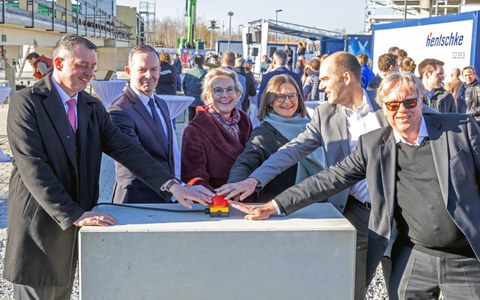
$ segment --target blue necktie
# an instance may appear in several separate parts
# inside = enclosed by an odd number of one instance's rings
[[[154,120],[154,121],[159,129],[160,133],[168,148],[169,143],[163,126],[160,118],[157,112],[155,104],[155,100],[152,98],[151,97],[148,103],[148,104],[151,110],[152,116]]]

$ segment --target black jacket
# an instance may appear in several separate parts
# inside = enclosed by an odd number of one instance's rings
[[[264,122],[253,130],[249,140],[246,145],[243,153],[239,155],[232,168],[228,180],[229,183],[241,181],[249,177],[250,174],[281,147],[289,141],[277,131],[273,126],[266,122]],[[296,183],[297,163],[279,175],[265,186],[258,194],[258,202],[267,202],[271,200],[277,195]]]

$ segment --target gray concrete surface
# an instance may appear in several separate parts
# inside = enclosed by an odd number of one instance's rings
[[[262,221],[248,222],[243,219],[244,214],[232,209],[228,218],[213,218],[203,212],[204,206],[196,205],[191,213],[179,213],[119,207],[101,206],[95,209],[113,215],[118,222],[115,226],[106,227],[88,226],[80,230],[80,294],[83,299],[123,300],[142,299],[296,299],[332,299],[353,299],[355,259],[355,229],[329,202],[309,206],[286,217],[278,217]],[[180,204],[155,204],[141,207],[185,210]],[[125,281],[142,283],[126,285]],[[338,288],[337,282],[342,282],[342,288]],[[182,282],[182,289],[177,288]]]

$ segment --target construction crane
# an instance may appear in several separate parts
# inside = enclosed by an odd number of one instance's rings
[[[194,47],[195,28],[196,24],[196,6],[197,0],[186,0],[186,7],[185,12],[186,10],[185,16],[188,17],[188,26],[187,41],[186,45],[190,45],[190,47]]]

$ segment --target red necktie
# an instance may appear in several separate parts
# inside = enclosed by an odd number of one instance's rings
[[[77,128],[76,121],[75,107],[76,101],[75,99],[71,99],[66,102],[68,106],[67,116],[70,124],[74,132],[76,132]]]

